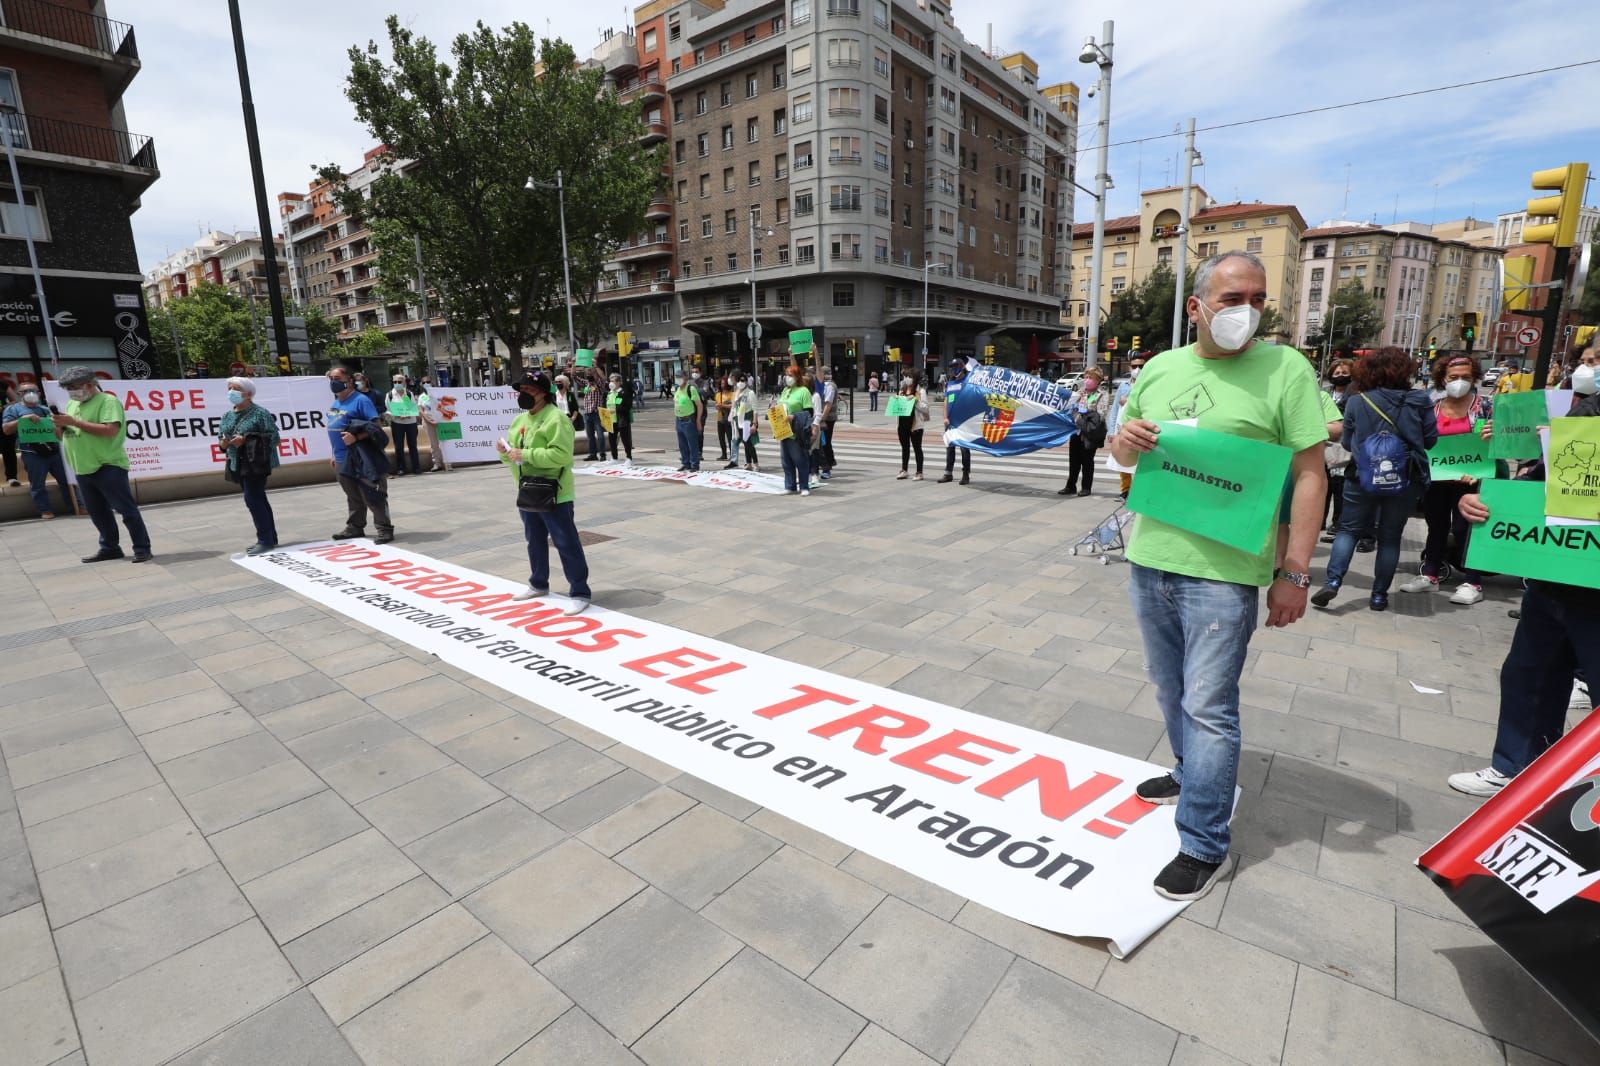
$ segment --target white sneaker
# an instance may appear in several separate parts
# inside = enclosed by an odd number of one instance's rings
[[[549,595],[549,589],[537,589],[531,584],[513,596],[513,601],[525,601],[543,597]]]
[[[1456,791],[1479,797],[1489,797],[1495,795],[1509,783],[1511,779],[1490,767],[1486,767],[1479,770],[1454,774],[1448,778],[1448,785]]]
[[[799,495],[803,497],[807,497],[811,494],[809,489],[803,489],[799,491]]]
[[[1594,709],[1594,702],[1587,687],[1581,682],[1575,681],[1569,700],[1569,710],[1589,711]]]
[[[570,617],[579,615],[585,612],[590,605],[590,599],[581,597],[570,597],[570,601],[568,607],[563,611],[564,616]]]
[[[631,457],[629,457],[624,460],[624,467],[629,468],[633,467],[634,463]]]
[[[1438,586],[1437,580],[1424,575],[1420,575],[1399,586],[1399,591],[1407,593],[1422,593],[1435,591]]]
[[[1482,601],[1484,597],[1481,588],[1468,583],[1462,583],[1449,598],[1450,603],[1460,605],[1471,605]]]

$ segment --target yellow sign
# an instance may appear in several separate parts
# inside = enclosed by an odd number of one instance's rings
[[[776,404],[769,408],[767,415],[774,439],[780,441],[791,438],[793,433],[786,407],[781,404]]]
[[[613,420],[614,416],[612,408],[608,406],[602,406],[597,410],[602,427],[605,432],[613,432]]]

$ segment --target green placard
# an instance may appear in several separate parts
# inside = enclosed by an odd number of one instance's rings
[[[394,398],[389,401],[387,407],[388,412],[391,416],[406,417],[417,417],[419,413],[419,408],[414,398],[405,397],[403,398]]]
[[[1546,479],[1545,511],[1552,516],[1591,520],[1600,519],[1600,418],[1564,416],[1550,420],[1550,440]]]
[[[790,354],[795,355],[800,355],[812,353],[814,347],[813,340],[813,334],[811,329],[804,329],[789,332],[789,338]]]
[[[1162,422],[1157,448],[1140,456],[1127,506],[1130,510],[1251,554],[1260,553],[1275,526],[1292,453],[1282,446],[1172,422]]]
[[[1490,444],[1489,457],[1496,459],[1536,459],[1542,454],[1538,428],[1549,423],[1545,393],[1539,392],[1509,393],[1497,398],[1493,408],[1493,432]]]
[[[894,418],[913,415],[915,402],[915,397],[903,395],[894,395],[889,398],[885,409],[887,417]]]
[[[451,421],[438,423],[436,427],[437,436],[440,441],[462,440],[463,428],[460,422]]]
[[[41,416],[36,422],[25,417],[17,421],[17,440],[21,443],[57,443],[53,419]]]
[[[578,349],[575,354],[575,358],[574,362],[576,367],[585,368],[591,368],[594,366],[595,352],[589,349]]]
[[[1453,481],[1465,476],[1485,480],[1494,478],[1496,471],[1494,460],[1488,456],[1489,444],[1482,439],[1477,431],[1439,437],[1435,446],[1428,451],[1432,479],[1438,481]]]
[[[1485,523],[1471,528],[1465,562],[1468,568],[1488,572],[1600,588],[1600,526],[1554,526],[1547,524],[1545,512],[1545,486],[1533,481],[1490,480],[1483,483],[1480,494],[1491,515]]]

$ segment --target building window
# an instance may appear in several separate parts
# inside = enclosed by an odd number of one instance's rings
[[[19,239],[29,236],[38,241],[50,241],[44,206],[38,188],[23,186],[23,206],[19,207],[16,201],[15,186],[0,187],[0,194],[4,199],[0,206],[0,236]]]
[[[1113,254],[1113,259],[1112,266],[1117,268],[1126,267],[1128,255],[1126,251],[1118,251]]]
[[[855,303],[855,283],[834,283],[832,289],[832,306],[837,307],[853,307]]]
[[[712,236],[712,223],[710,214],[701,216],[701,237],[704,239]]]
[[[731,150],[734,144],[733,127],[729,124],[721,127],[721,147],[724,151]]]
[[[830,210],[838,212],[858,212],[861,208],[861,186],[836,184],[829,187]]]
[[[707,94],[703,91],[699,91],[696,96],[696,115],[702,115],[706,114],[708,108],[707,101]]]
[[[721,38],[718,43],[718,56],[726,56],[730,50],[731,43],[729,38]]]
[[[785,243],[778,246],[778,261],[780,265],[787,265],[790,261],[789,245]]]
[[[731,81],[722,81],[719,87],[719,106],[724,108],[731,105]]]
[[[814,210],[814,199],[813,194],[809,189],[795,192],[794,199],[794,215],[799,216],[810,216]]]
[[[889,125],[889,113],[888,102],[886,98],[881,96],[874,96],[874,120],[881,124]]]
[[[796,94],[793,103],[794,119],[797,124],[811,121],[813,117],[812,97],[809,92]]]
[[[774,156],[774,180],[784,180],[788,177],[787,153],[780,153]]]
[[[747,120],[747,143],[755,143],[759,140],[760,132],[760,125],[759,118],[752,117]]]
[[[860,114],[861,108],[861,93],[859,89],[851,88],[830,88],[828,92],[829,98],[829,114],[835,116]]]
[[[791,24],[798,26],[811,21],[811,0],[793,0],[791,8]]]
[[[860,235],[853,233],[846,233],[833,236],[830,246],[831,259],[835,261],[859,261],[861,257]]]
[[[1246,252],[1254,254],[1263,252],[1263,237],[1248,237],[1246,243]]]
[[[747,178],[749,186],[759,186],[761,183],[759,161],[750,161],[747,166]]]
[[[794,147],[794,168],[798,170],[810,168],[813,164],[812,145],[809,141],[797,142]]]
[[[874,72],[876,76],[886,79],[890,77],[889,52],[881,47],[874,47]]]
[[[787,114],[786,109],[780,108],[773,111],[773,132],[774,136],[781,136],[786,134],[787,130]]]
[[[860,17],[859,0],[828,0],[827,13],[834,17]]]
[[[709,154],[709,133],[701,132],[697,137],[697,150],[699,158],[706,158]]]
[[[759,90],[759,78],[754,72],[747,74],[746,81],[746,99],[757,97]]]
[[[1118,294],[1124,291],[1127,286],[1127,278],[1124,276],[1114,276],[1111,280],[1111,294]]]
[[[889,243],[887,239],[883,237],[878,237],[874,239],[874,262],[879,263],[887,263],[889,258]]]
[[[808,71],[811,66],[811,46],[808,42],[794,45],[791,52],[791,59],[790,70],[796,73]]]
[[[1278,216],[1267,216],[1262,221],[1262,225],[1267,226],[1276,225],[1278,222]]]
[[[656,29],[650,28],[645,31],[642,38],[642,46],[644,51],[649,52],[656,50],[658,41]]]
[[[678,227],[678,239],[680,243],[689,241],[689,224],[687,220],[679,220]]]
[[[763,249],[759,246],[754,247],[752,263],[753,268],[760,268],[763,264]]]
[[[724,232],[728,234],[735,234],[737,231],[737,219],[735,209],[726,209],[724,215]]]
[[[727,271],[732,272],[738,270],[738,253],[735,251],[731,251],[726,254]]]
[[[668,33],[669,41],[676,41],[680,39],[681,33],[681,27],[679,22],[675,21],[671,21],[668,25]]]
[[[834,163],[857,164],[861,162],[861,138],[851,136],[836,136],[829,138],[829,162]]]
[[[827,43],[829,66],[860,67],[860,45],[857,40],[850,38],[830,38]]]
[[[771,87],[776,90],[784,87],[786,83],[786,75],[783,63],[780,61],[772,65],[771,74]]]
[[[710,190],[708,173],[702,173],[699,177],[699,196],[702,198],[709,196]]]
[[[677,75],[681,73],[681,57],[674,57],[671,61],[671,75]]]
[[[814,239],[808,237],[799,239],[795,243],[795,259],[796,263],[806,264],[815,263],[815,252]]]
[[[890,26],[889,13],[889,6],[887,0],[873,0],[873,20],[878,26],[886,28]]]
[[[679,140],[674,143],[674,162],[681,163],[685,161],[685,141]]]
[[[1238,230],[1246,228],[1247,224],[1246,220],[1236,220],[1231,223],[1231,229]]]
[[[723,192],[732,192],[734,187],[734,167],[725,167],[723,173]]]

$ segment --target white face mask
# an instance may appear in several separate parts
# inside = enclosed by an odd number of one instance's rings
[[[90,396],[90,390],[86,387],[68,389],[68,395],[73,400],[81,402],[86,401]]]
[[[1597,380],[1597,367],[1581,366],[1572,371],[1571,383],[1575,393],[1586,396],[1595,394],[1600,388],[1600,380]]]
[[[787,386],[792,387],[796,385],[796,378],[792,375],[785,375],[785,382]]]
[[[701,379],[701,374],[697,371],[692,374],[693,380],[697,381]]]
[[[1470,380],[1464,379],[1454,379],[1447,382],[1445,386],[1445,392],[1448,397],[1458,399],[1464,397],[1472,391],[1472,384]]]
[[[1222,351],[1231,352],[1241,350],[1255,334],[1261,319],[1261,311],[1249,305],[1238,305],[1210,313],[1208,324],[1214,344]],[[1201,306],[1204,311],[1211,310],[1202,302]]]
[[[912,383],[910,378],[902,378],[900,383],[902,387],[910,387]]]
[[[1136,380],[1139,375],[1142,368],[1140,367],[1133,367],[1130,372],[1130,381]]]
[[[39,394],[35,392],[25,392],[21,394],[21,400],[24,404],[31,405],[37,405],[39,401]]]

